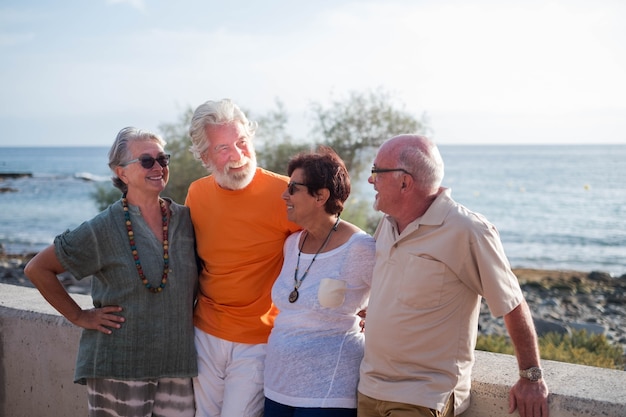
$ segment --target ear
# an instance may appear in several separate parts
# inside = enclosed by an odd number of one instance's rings
[[[322,205],[326,203],[326,202],[330,196],[330,191],[326,188],[325,188],[318,190],[316,193],[316,201],[321,203]]]
[[[210,158],[209,152],[210,152],[208,148],[206,151],[202,152],[200,156],[201,158],[202,163],[205,165],[211,165],[212,162]]]
[[[117,166],[115,169],[115,173],[117,177],[121,179],[124,183],[127,183],[126,169],[125,171],[124,167],[118,166]]]
[[[404,189],[411,188],[414,182],[414,179],[409,175],[404,175],[403,178],[401,185],[401,189]]]

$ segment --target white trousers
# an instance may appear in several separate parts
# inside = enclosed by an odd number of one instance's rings
[[[193,379],[194,392],[196,404],[196,417],[262,417],[264,403],[263,382],[264,364],[266,352],[266,344],[246,344],[227,341],[208,334],[196,328],[195,333],[195,343],[198,356],[198,377]]]

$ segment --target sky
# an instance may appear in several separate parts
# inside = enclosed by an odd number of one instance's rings
[[[305,139],[311,127],[311,103],[325,105],[348,97],[351,92],[388,91],[395,106],[428,121],[431,137],[440,144],[626,144],[626,2],[619,0],[352,0],[218,0],[39,0],[0,0],[0,146],[110,146],[120,128],[130,125],[157,131],[162,124],[178,122],[183,112],[206,101],[229,97],[252,114],[263,114],[275,108],[279,99],[290,116],[289,128],[295,137]]]

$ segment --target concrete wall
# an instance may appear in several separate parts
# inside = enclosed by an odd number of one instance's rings
[[[87,416],[86,397],[86,387],[73,383],[73,373],[80,333],[80,328],[74,326],[56,312],[43,298],[37,290],[13,285],[0,284],[0,417]],[[72,294],[73,298],[84,308],[92,307],[90,296]]]
[[[626,372],[553,361],[542,361],[546,381],[550,390],[549,405],[550,417],[593,417],[597,416],[618,417],[626,417]],[[462,417],[490,417],[511,416],[508,412],[508,395],[510,387],[518,380],[517,362],[514,356],[477,351],[473,372],[472,391],[472,404]]]
[[[85,386],[72,383],[74,366],[80,330],[68,322],[51,308],[35,289],[0,284],[0,417],[83,416],[87,414]],[[545,374],[550,391],[550,417],[593,417],[597,416],[626,417],[626,372],[548,361],[544,361]],[[517,380],[517,364],[514,356],[482,352],[476,352],[477,358],[473,373],[472,394],[472,404],[462,417],[508,417],[508,390]],[[73,295],[74,299],[85,308],[91,307],[90,296]]]

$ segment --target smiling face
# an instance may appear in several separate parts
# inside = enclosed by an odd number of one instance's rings
[[[144,168],[139,160],[124,166],[117,166],[117,175],[128,187],[128,192],[133,193],[137,192],[144,193],[153,193],[160,194],[167,184],[169,177],[169,166],[162,167],[156,160],[151,168]],[[137,159],[147,155],[155,159],[165,154],[162,146],[156,142],[145,140],[137,140],[129,143],[128,149],[131,155],[129,161]]]
[[[256,157],[253,145],[240,122],[218,125],[207,125],[205,132],[210,144],[208,149],[202,156],[204,163],[209,165],[217,182],[221,187],[233,190],[245,188],[253,179],[256,169]]]
[[[290,178],[290,186],[283,192],[282,197],[285,201],[287,205],[287,216],[289,220],[301,226],[306,226],[306,221],[311,215],[315,207],[315,197],[309,194],[307,186],[301,184],[306,184],[306,181],[304,177],[304,172],[301,168],[297,168],[293,172]]]
[[[402,185],[402,172],[394,171],[390,172],[383,172],[373,175],[368,178],[368,182],[374,186],[375,191],[377,191],[373,205],[374,209],[393,216],[394,207],[397,207]],[[374,161],[373,168],[388,169],[396,168],[397,162],[389,146],[383,146],[379,151]]]

